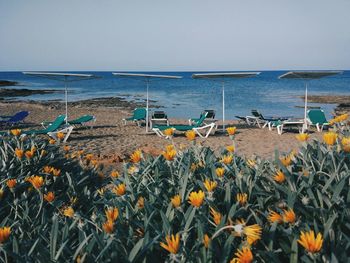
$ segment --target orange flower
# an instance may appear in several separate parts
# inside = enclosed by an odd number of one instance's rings
[[[116,178],[120,177],[119,176],[119,172],[117,171],[112,171],[111,173],[111,177]]]
[[[301,133],[301,134],[296,135],[297,140],[301,142],[305,142],[306,141],[309,139],[309,134],[305,133]]]
[[[139,208],[141,209],[144,208],[144,198],[142,197],[140,197],[137,202],[138,209]]]
[[[65,134],[63,132],[59,132],[56,134],[58,139],[61,140],[65,137]]]
[[[162,153],[164,157],[167,161],[173,161],[176,155],[176,151],[174,150],[169,150],[171,151],[166,151]]]
[[[53,139],[50,139],[49,142],[49,144],[55,144],[57,142]]]
[[[323,137],[325,143],[330,146],[334,145],[337,139],[338,135],[334,132],[328,132],[324,134]]]
[[[61,170],[60,169],[52,168],[52,170],[51,171],[54,176],[59,176],[61,172]]]
[[[85,157],[86,160],[91,161],[94,157],[94,155],[90,153],[88,154],[86,154]]]
[[[0,230],[0,244],[2,244],[7,241],[10,235],[11,231],[11,227],[1,227]]]
[[[174,134],[174,129],[173,128],[169,128],[163,131],[165,136],[170,137]]]
[[[207,248],[209,247],[210,239],[210,238],[206,233],[203,238],[203,243],[206,249]]]
[[[141,160],[142,154],[141,150],[137,150],[130,156],[131,162],[135,163],[139,163]]]
[[[233,153],[235,151],[235,147],[232,145],[230,145],[226,147],[226,150],[231,153]]]
[[[10,189],[15,187],[17,182],[16,179],[9,179],[9,181],[8,179],[6,183],[7,185]]]
[[[195,140],[196,134],[193,130],[188,130],[190,131],[186,131],[185,136],[186,134],[186,138],[190,141],[191,141]]]
[[[227,165],[231,164],[233,159],[233,156],[231,155],[224,155],[221,160],[221,162]]]
[[[31,159],[34,155],[34,152],[32,151],[27,151],[26,150],[25,155],[27,159]]]
[[[194,191],[190,193],[189,198],[189,202],[192,206],[199,207],[202,205],[205,195],[203,191],[199,190],[198,192],[194,192]]]
[[[180,246],[180,235],[178,234],[175,235],[177,236],[171,235],[172,236],[167,235],[166,238],[166,244],[162,242],[160,242],[160,246],[172,254],[177,254],[178,251]]]
[[[262,231],[261,227],[257,224],[253,224],[255,225],[245,226],[244,225],[243,232],[247,237],[247,241],[250,245],[254,243],[258,240],[261,239],[261,235]]]
[[[230,127],[226,128],[226,130],[229,136],[230,135],[235,135],[236,131],[236,127]]]
[[[171,200],[172,205],[176,208],[178,208],[181,204],[181,199],[180,195],[176,195],[172,197]]]
[[[204,183],[204,185],[207,191],[209,192],[213,192],[217,186],[217,182],[208,180],[207,178]]]
[[[19,129],[14,129],[10,130],[10,131],[13,136],[19,136],[21,134],[21,130]]]
[[[114,187],[113,191],[116,195],[121,196],[125,194],[126,192],[126,187],[124,183],[120,184]]]
[[[221,213],[220,213],[216,211],[212,208],[210,206],[210,213],[212,216],[215,224],[218,225],[220,224],[222,217]]]
[[[165,147],[166,151],[170,151],[175,149],[174,145],[170,144],[171,145],[168,145]]]
[[[16,148],[15,151],[15,155],[20,159],[22,159],[24,154],[24,151],[21,149]]]
[[[44,166],[43,168],[43,172],[48,174],[51,173],[52,169],[55,169],[53,167],[49,166]]]
[[[287,210],[283,210],[284,214],[283,212],[283,218],[284,222],[293,224],[296,220],[296,216],[293,210],[294,209],[289,209]]]
[[[219,177],[223,177],[223,176],[225,173],[225,168],[218,167],[220,168],[216,168],[216,175]]]
[[[286,179],[284,173],[281,171],[277,171],[276,175],[273,177],[274,180],[279,183],[283,183],[285,180]]]
[[[68,152],[69,151],[71,147],[67,145],[64,145],[63,147],[64,151]]]
[[[106,233],[111,234],[114,232],[114,225],[113,221],[111,221],[107,220],[102,226],[103,229]]]
[[[107,220],[107,221],[111,221],[113,222],[117,220],[115,219],[117,219],[119,215],[119,211],[118,208],[110,208],[105,211],[105,212]]]
[[[28,181],[32,184],[34,188],[38,189],[44,184],[44,180],[43,177],[39,176],[32,176],[28,178]]]
[[[230,263],[251,263],[253,260],[253,255],[249,247],[243,247],[241,251],[239,248],[235,254],[236,257],[231,260]]]
[[[290,164],[291,166],[292,161],[292,157],[291,155],[287,155],[285,156],[280,158],[280,160],[285,167],[289,166]]]
[[[249,196],[245,193],[237,193],[236,198],[237,202],[239,202],[239,204],[243,206],[244,205],[246,204],[248,197]]]
[[[44,199],[48,202],[53,202],[55,198],[55,194],[53,192],[49,192],[46,194],[44,194]]]
[[[318,233],[316,238],[315,239],[315,234],[313,230],[308,231],[310,232],[301,232],[300,237],[298,241],[299,244],[305,248],[305,250],[311,253],[316,253],[320,251],[322,247],[323,243],[322,233]]]
[[[70,206],[69,206],[65,208],[64,207],[63,212],[64,216],[72,218],[73,217],[75,212],[73,208]]]
[[[283,220],[282,216],[278,213],[274,211],[270,211],[268,217],[268,219],[270,223],[274,223],[277,222],[279,224],[283,222]]]

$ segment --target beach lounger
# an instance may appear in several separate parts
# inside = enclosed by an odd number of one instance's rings
[[[11,116],[1,116],[0,123],[0,125],[7,126],[5,125],[12,126],[23,122],[25,118],[29,115],[29,112],[27,111],[21,111]]]
[[[199,121],[202,117],[205,113],[206,115],[206,116],[203,122],[203,124],[207,125],[211,123],[215,123],[216,125],[217,119],[215,119],[215,110],[204,110],[200,115],[200,117],[198,118],[193,118],[189,119],[189,125],[193,125]]]
[[[162,132],[165,130],[170,128],[174,130],[184,132],[189,130],[193,130],[194,131],[202,138],[207,138],[212,131],[216,126],[216,124],[215,123],[211,123],[206,125],[202,125],[206,117],[206,113],[193,125],[180,125],[182,124],[176,125],[168,125],[170,126],[164,125],[155,125],[152,129],[159,137],[163,137],[167,138],[167,136]],[[207,130],[208,131],[204,134],[201,133],[202,129],[203,131]]]
[[[73,129],[73,126],[69,125],[68,127],[64,125],[66,117],[65,115],[59,115],[55,120],[55,121],[50,124],[47,128],[39,130],[34,130],[22,131],[23,136],[35,134],[36,135],[41,135],[46,134],[55,139],[57,139],[57,133],[61,132],[66,134],[65,135],[63,142],[66,142],[71,133]]]
[[[297,128],[299,131],[299,133],[304,133],[306,128],[305,127],[305,123],[303,119],[287,119],[289,120],[280,121],[276,121],[276,125],[277,131],[279,135],[282,135],[284,129],[288,129]]]
[[[85,124],[90,123],[91,123],[90,127],[93,128],[93,124],[95,123],[96,119],[96,117],[91,115],[84,115],[78,118],[73,120],[69,120],[68,123],[69,125],[73,125],[74,127],[83,126],[88,126]],[[42,122],[41,124],[44,128],[48,127],[48,125],[52,124],[52,122]]]
[[[155,125],[169,125],[169,121],[167,115],[164,111],[154,111],[151,117],[150,122],[150,128],[153,129],[151,128]]]
[[[133,116],[123,119],[124,125],[126,125],[127,121],[131,121],[136,122],[139,127],[141,125],[141,121],[146,121],[146,109],[144,108],[136,108],[133,112]]]
[[[261,128],[265,128],[267,125],[270,131],[271,131],[273,127],[276,127],[282,122],[293,118],[293,116],[263,116],[262,113],[257,110],[254,110],[254,108],[251,112],[253,116],[247,116],[247,122],[253,122],[251,123],[256,124]]]
[[[307,115],[308,113],[308,117],[309,125],[313,125],[316,126],[318,132],[321,132],[325,126],[329,126],[329,124],[327,120],[323,110],[317,109],[311,109],[313,110],[308,110]]]

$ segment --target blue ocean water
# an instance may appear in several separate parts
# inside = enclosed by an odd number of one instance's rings
[[[258,109],[266,115],[285,115],[299,117],[303,117],[303,109],[296,106],[303,106],[305,102],[299,97],[305,93],[305,82],[301,80],[281,80],[277,77],[287,71],[263,71],[259,76],[245,79],[225,79],[225,111],[226,119],[234,119],[234,115],[248,115],[251,109]],[[222,82],[215,80],[195,80],[190,77],[195,72],[146,72],[150,74],[182,75],[183,79],[151,80],[149,91],[149,98],[157,105],[167,112],[169,117],[186,118],[198,116],[203,109],[214,109],[217,113],[217,119],[222,117]],[[111,72],[87,72],[102,77],[98,79],[69,83],[69,101],[74,101],[91,98],[119,96],[131,100],[145,101],[146,95],[146,83],[140,79],[120,78],[113,76]],[[350,95],[350,71],[345,71],[340,75],[309,81],[309,95]],[[63,83],[48,79],[25,75],[20,72],[0,72],[0,80],[11,80],[21,83],[15,88],[42,89],[57,89],[62,90],[64,87]],[[63,100],[65,96],[61,93],[54,94],[36,95],[16,99],[41,100]],[[310,104],[309,105],[322,107],[329,117],[335,106],[331,104]]]

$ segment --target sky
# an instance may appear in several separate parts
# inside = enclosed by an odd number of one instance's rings
[[[311,69],[350,69],[350,0],[344,0],[122,0],[30,0],[0,0],[0,71],[34,70],[91,71],[212,71]]]

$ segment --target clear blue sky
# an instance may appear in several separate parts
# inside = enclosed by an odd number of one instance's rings
[[[126,70],[154,71],[189,70],[264,70],[287,69],[350,69],[350,0],[162,0],[58,0],[0,0],[0,71],[17,70]]]

